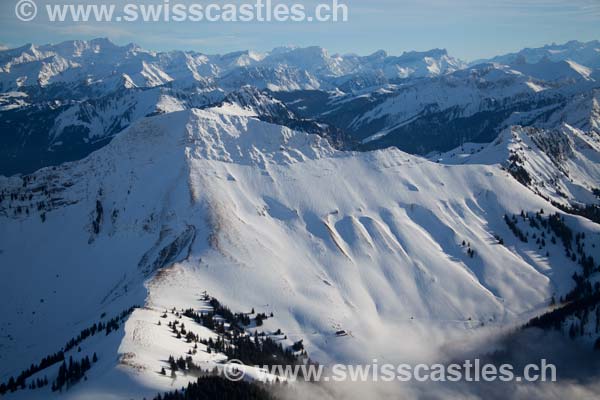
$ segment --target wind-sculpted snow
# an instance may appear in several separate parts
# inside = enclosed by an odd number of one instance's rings
[[[84,351],[97,351],[102,363],[89,371],[88,380],[69,390],[68,396],[151,394],[171,389],[172,379],[157,373],[169,354],[182,351],[181,342],[159,331],[156,322],[165,309],[197,307],[201,292],[206,291],[234,309],[276,314],[266,329],[282,328],[291,340],[303,340],[312,358],[324,363],[335,361],[371,362],[374,357],[396,362],[433,360],[440,346],[518,324],[545,308],[553,296],[562,296],[572,288],[571,274],[577,267],[561,255],[560,247],[552,248],[553,258],[538,254],[536,245],[518,242],[503,219],[504,215],[543,208],[549,213],[557,210],[494,165],[442,165],[392,149],[366,153],[340,152],[322,138],[258,120],[252,111],[227,103],[217,108],[173,112],[140,120],[122,132],[111,143],[81,161],[39,171],[26,177],[1,178],[0,265],[7,266],[0,284],[0,313],[1,378],[13,374],[61,346],[73,333],[94,322],[102,312],[113,315],[137,303],[145,307],[133,313],[119,337],[95,338],[83,345]],[[568,223],[593,235],[600,234],[599,226],[571,216]],[[34,189],[44,181],[61,188],[60,193]],[[44,389],[20,395],[46,398]],[[351,333],[340,338],[334,334],[339,328]],[[51,207],[53,194],[64,201]],[[214,359],[202,352],[197,360]],[[50,203],[38,211],[38,203]]]
[[[334,150],[325,139],[315,135],[300,134],[284,127],[264,123],[255,118],[241,118],[237,115],[229,113],[232,106],[234,112],[250,113],[230,105],[226,105],[220,108],[220,113],[196,110],[192,112],[192,121],[188,127],[189,133],[189,140],[194,144],[189,150],[191,155],[210,160],[221,161],[235,164],[256,166],[266,170],[273,164],[289,164],[311,159],[316,159],[332,154]]]

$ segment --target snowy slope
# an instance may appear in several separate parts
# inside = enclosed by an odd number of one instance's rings
[[[560,126],[562,123],[566,123],[581,130],[588,132],[600,133],[600,92],[597,88],[592,90],[579,93],[571,97],[564,107],[559,107],[548,116],[539,118],[534,121],[534,125],[544,128],[552,128]]]
[[[49,165],[58,165],[63,162],[80,159],[107,143],[118,133],[135,121],[150,115],[168,113],[194,107],[204,107],[223,99],[224,93],[219,89],[206,90],[199,88],[180,89],[162,86],[153,88],[122,88],[100,97],[87,98],[81,101],[63,99],[51,101],[46,101],[37,95],[20,92],[9,93],[4,97],[8,103],[2,111],[0,119],[1,149],[0,174],[11,175],[18,173],[28,173]]]
[[[147,90],[122,90],[104,98],[96,99],[74,104],[59,115],[50,130],[49,134],[52,138],[52,142],[60,141],[62,133],[78,128],[86,131],[88,140],[95,140],[116,134],[135,121],[149,115],[170,113],[194,107],[202,107],[220,100],[224,95],[218,90],[204,92],[200,91],[193,91],[173,90],[169,88],[152,88]]]
[[[142,119],[118,135],[110,144],[79,162],[41,170],[28,177],[0,178],[2,198],[0,205],[0,265],[9,266],[0,285],[0,312],[1,380],[58,348],[83,327],[91,325],[104,312],[111,316],[137,303],[146,307],[135,311],[119,333],[84,342],[83,353],[97,352],[101,361],[89,372],[89,378],[64,394],[68,398],[151,396],[154,392],[181,386],[187,378],[170,379],[157,373],[167,356],[186,349],[154,325],[161,312],[171,308],[202,308],[199,296],[205,290],[236,310],[275,313],[267,329],[283,328],[291,340],[303,339],[310,355],[321,362],[370,360],[375,357],[393,362],[427,359],[440,345],[476,335],[484,326],[500,328],[521,322],[547,306],[552,296],[561,296],[572,288],[571,274],[579,268],[564,257],[559,244],[551,248],[552,258],[539,253],[536,245],[518,242],[502,219],[505,213],[554,208],[493,165],[440,165],[393,149],[364,153],[339,152],[321,138],[258,120],[250,110],[227,104],[210,110],[186,110]],[[600,228],[585,219],[568,216],[567,222],[597,241]],[[50,398],[48,387],[31,391],[19,391],[7,398]],[[335,337],[339,328],[351,332],[351,336]],[[477,253],[472,258],[463,240]],[[403,331],[403,343],[393,340]],[[505,238],[502,246],[494,235]]]
[[[347,131],[360,144],[359,149],[370,150],[394,146],[411,153],[426,154],[432,151],[447,151],[467,142],[490,142],[504,129],[513,125],[534,126],[553,129],[565,122],[586,130],[596,117],[598,107],[595,93],[598,84],[589,69],[570,61],[544,61],[534,64],[505,65],[494,63],[480,64],[436,77],[405,81],[389,85],[381,74],[348,81],[337,80],[338,90],[334,92],[310,91],[277,95],[293,110],[308,117],[318,118]]]
[[[571,89],[571,85],[562,85],[551,84],[524,74],[508,66],[496,64],[482,64],[477,66],[435,78],[414,81],[351,94],[340,94],[330,97],[326,107],[319,110],[315,105],[315,115],[348,131],[368,149],[396,146],[409,152],[426,154],[432,150],[448,150],[465,141],[490,141],[500,132],[504,122],[517,112],[537,110],[542,114],[551,105],[560,103]]]
[[[354,124],[359,124],[371,121],[384,115],[400,124],[413,118],[428,106],[443,110],[458,106],[462,115],[467,116],[471,115],[485,106],[483,101],[490,99],[501,103],[503,99],[519,95],[526,95],[534,92],[527,83],[529,78],[504,66],[491,64],[478,66],[466,71],[462,71],[432,82],[423,82],[407,88],[402,88],[390,99],[357,119]]]
[[[545,59],[537,63],[533,64],[520,63],[520,64],[511,65],[511,68],[520,72],[525,75],[530,76],[539,80],[552,82],[554,81],[575,80],[592,80],[592,69],[570,60],[553,62]]]
[[[522,176],[522,182],[543,197],[564,205],[575,204],[597,204],[597,195],[594,190],[600,187],[600,138],[595,131],[586,132],[566,124],[557,129],[545,129],[530,127],[514,126],[503,131],[495,141],[486,145],[467,145],[441,155],[434,155],[430,157],[446,164],[464,164],[501,165],[508,169],[518,169],[525,172]]]

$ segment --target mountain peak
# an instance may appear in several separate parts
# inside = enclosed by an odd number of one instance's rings
[[[421,58],[425,57],[440,58],[448,55],[447,50],[445,49],[436,48],[425,51],[408,51],[403,53],[400,57],[403,58]]]
[[[384,50],[380,49],[371,54],[365,57],[368,59],[373,60],[382,60],[388,57],[389,56],[387,52]]]
[[[90,44],[97,45],[112,47],[119,47],[114,43],[107,37],[102,37],[100,38],[96,38],[89,41]]]
[[[502,55],[494,57],[488,60],[478,60],[471,63],[471,65],[485,61],[497,62],[503,64],[513,64],[527,62],[525,63],[534,64],[546,59],[556,62],[570,60],[589,68],[600,68],[600,53],[597,51],[600,44],[597,40],[586,42],[582,42],[575,40],[560,44],[555,43],[536,48],[525,48],[517,52]]]

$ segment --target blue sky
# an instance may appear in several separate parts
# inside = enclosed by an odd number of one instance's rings
[[[159,50],[180,49],[195,50],[207,53],[221,53],[244,49],[266,50],[283,45],[317,45],[327,48],[330,52],[368,54],[381,48],[394,55],[410,50],[425,50],[433,48],[446,48],[451,54],[466,60],[472,60],[517,50],[526,47],[536,47],[554,42],[559,43],[574,39],[586,41],[600,38],[600,0],[345,0],[350,9],[350,20],[345,23],[91,23],[50,23],[46,21],[21,22],[15,16],[14,7],[18,0],[2,0],[0,7],[0,45],[14,47],[27,43],[53,43],[71,39],[87,39],[97,37],[107,37],[119,44],[134,42],[148,49]],[[109,0],[54,0],[55,3],[100,3]],[[158,4],[164,0],[111,0],[116,4],[130,2]],[[40,9],[50,0],[36,0]],[[170,0],[172,4],[178,2],[188,3],[192,0]],[[297,0],[309,6],[317,2]],[[204,4],[209,0],[195,0]]]

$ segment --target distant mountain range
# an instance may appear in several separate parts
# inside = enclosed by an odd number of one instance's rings
[[[80,158],[105,144],[117,133],[139,118],[193,107],[201,108],[223,100],[228,94],[249,85],[280,100],[299,117],[325,123],[345,133],[347,148],[375,149],[393,146],[417,154],[449,150],[465,142],[489,142],[510,124],[537,125],[563,118],[578,118],[580,113],[592,113],[593,109],[569,111],[579,115],[570,117],[563,108],[579,96],[591,96],[597,85],[600,45],[597,41],[586,43],[574,42],[523,51],[470,65],[448,55],[445,50],[437,49],[425,52],[408,52],[396,57],[380,51],[368,56],[332,55],[322,48],[279,48],[264,54],[249,51],[218,55],[177,51],[161,53],[144,50],[135,45],[117,46],[105,38],[89,41],[70,41],[55,45],[29,45],[0,52],[1,173],[9,175]]]

